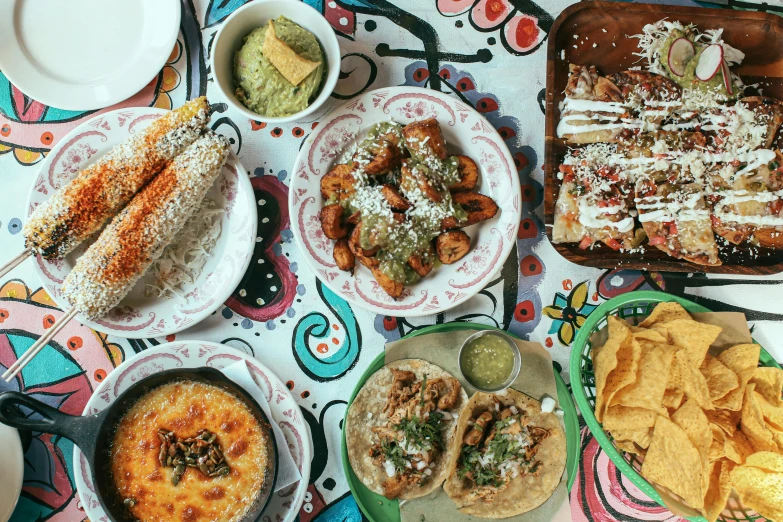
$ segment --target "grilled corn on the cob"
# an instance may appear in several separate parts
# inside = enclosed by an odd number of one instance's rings
[[[98,230],[127,204],[135,194],[178,154],[197,139],[209,119],[209,106],[206,98],[202,97],[191,101],[179,108],[157,119],[141,132],[118,145],[97,161],[78,173],[76,177],[55,193],[53,197],[37,207],[26,223],[24,229],[26,247],[46,258],[53,259],[62,258]]]
[[[122,300],[177,234],[199,205],[214,182],[227,158],[229,146],[225,139],[210,131],[198,139],[173,160],[166,168],[138,193],[124,209],[110,223],[95,242],[78,261],[64,282],[62,289],[65,300],[88,319],[101,317]]]

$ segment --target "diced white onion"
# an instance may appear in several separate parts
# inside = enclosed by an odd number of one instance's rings
[[[512,405],[511,407],[510,405],[510,409],[512,413],[512,414],[516,415],[520,411],[515,407],[517,406]]]
[[[423,473],[428,476],[430,476],[432,474],[432,470],[428,468],[426,469],[425,469]]]
[[[395,476],[396,471],[395,466],[388,460],[384,462],[384,469],[388,478],[390,478]]]
[[[416,468],[417,470],[421,470],[428,466],[426,462],[422,460],[416,463]]]
[[[541,407],[542,412],[547,413],[552,413],[554,410],[556,404],[554,400],[550,397],[546,397],[542,400]]]

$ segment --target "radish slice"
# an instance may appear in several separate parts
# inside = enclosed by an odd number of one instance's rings
[[[668,65],[671,72],[677,76],[681,77],[685,75],[686,65],[695,55],[695,49],[693,43],[685,37],[680,37],[671,44],[668,55]]]
[[[731,74],[727,62],[724,60],[722,64],[722,73],[724,80],[725,86],[729,95],[733,95],[733,83]]]
[[[719,44],[712,44],[703,50],[700,56],[695,72],[697,78],[702,81],[708,81],[712,79],[721,67],[723,60],[723,47]]]

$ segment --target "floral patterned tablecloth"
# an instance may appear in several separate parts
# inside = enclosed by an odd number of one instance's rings
[[[555,252],[545,237],[542,219],[542,178],[546,40],[554,19],[570,0],[306,0],[325,15],[338,34],[342,53],[341,77],[330,102],[308,120],[276,126],[248,120],[228,108],[214,86],[208,64],[209,48],[222,21],[247,0],[182,0],[181,34],[163,70],[140,93],[117,106],[177,107],[188,99],[207,93],[216,110],[210,126],[228,138],[247,171],[259,201],[259,236],[264,239],[241,286],[213,316],[175,337],[221,342],[251,353],[275,371],[295,394],[312,431],[315,448],[309,491],[299,516],[302,521],[361,520],[361,515],[347,488],[340,459],[340,429],[349,390],[385,343],[427,325],[452,321],[473,321],[505,329],[547,346],[566,379],[570,346],[583,320],[601,301],[631,290],[654,289],[684,295],[711,308],[746,312],[756,339],[782,360],[783,301],[774,297],[783,287],[783,277],[751,278],[587,269],[567,262]],[[367,90],[390,85],[424,86],[457,96],[485,115],[505,139],[515,160],[522,187],[523,214],[516,247],[496,277],[480,294],[451,312],[413,320],[383,316],[352,307],[320,283],[302,261],[292,240],[287,209],[287,189],[295,156],[303,140],[331,108]],[[0,262],[21,250],[26,201],[40,161],[59,138],[92,114],[51,108],[25,96],[0,75]],[[144,349],[172,339],[115,339],[82,327],[78,332],[56,337],[12,384],[0,383],[0,390],[21,390],[70,414],[80,414],[93,389],[118,364]],[[72,480],[72,442],[46,433],[22,432],[26,473],[23,492],[12,521],[77,521],[86,518]],[[582,431],[582,463],[570,501],[573,520],[660,520],[673,518],[621,477],[586,429]],[[0,281],[0,366],[8,367],[59,315],[28,262]],[[738,7],[783,11],[779,6],[730,1]]]

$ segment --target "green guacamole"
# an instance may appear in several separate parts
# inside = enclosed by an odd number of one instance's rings
[[[324,75],[324,64],[325,60],[321,47],[313,34],[281,15],[274,23],[276,36],[298,54],[306,59],[322,63],[297,86],[292,85],[264,56],[262,52],[263,44],[268,25],[255,29],[244,38],[242,48],[235,54],[234,65],[234,81],[238,100],[249,109],[263,116],[276,117],[288,116],[305,109],[317,95]]]
[[[669,51],[672,44],[678,39],[687,36],[681,31],[675,28],[665,41],[661,51],[661,64],[666,71],[669,78],[679,84],[682,88],[697,89],[704,91],[710,91],[715,93],[724,95],[728,97],[728,92],[725,86],[723,75],[723,69],[720,69],[710,80],[706,81],[699,80],[695,74],[696,68],[699,62],[700,55],[707,47],[698,48],[695,55],[686,65],[685,71],[683,76],[677,76],[670,69],[668,61]],[[693,44],[693,39],[689,39]]]

